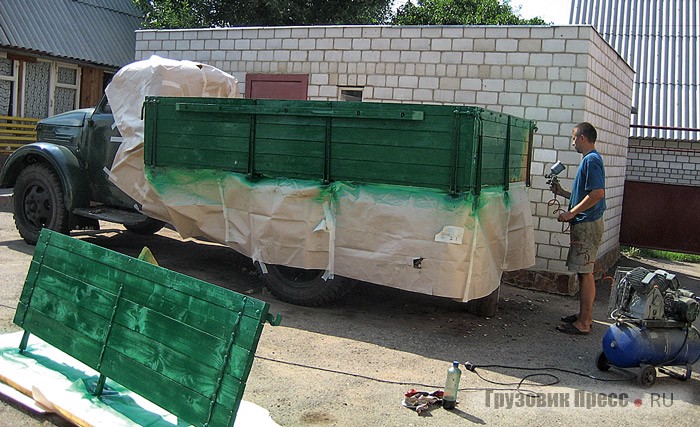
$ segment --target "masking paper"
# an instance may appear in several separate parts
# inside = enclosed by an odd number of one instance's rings
[[[124,140],[110,171],[120,188],[141,204],[145,214],[171,223],[183,237],[203,238],[224,244],[262,264],[277,264],[325,271],[324,279],[337,275],[407,290],[465,301],[487,296],[499,286],[502,272],[530,267],[535,263],[534,229],[525,183],[515,183],[506,191],[501,187],[483,188],[478,196],[468,193],[454,197],[441,190],[382,184],[333,182],[324,186],[321,182],[270,177],[252,181],[242,174],[211,169],[155,168],[146,171],[143,164],[143,122],[140,116],[144,95],[237,97],[235,79],[225,73],[197,64],[153,57],[127,66],[118,72],[107,91],[117,124]]]

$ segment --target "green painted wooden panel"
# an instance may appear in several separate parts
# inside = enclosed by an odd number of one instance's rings
[[[452,192],[478,191],[477,187],[526,180],[534,122],[474,107],[438,105],[346,102],[192,98],[147,97],[145,105],[145,162],[148,168],[166,168],[217,169],[226,171],[243,172],[242,156],[248,160],[246,173],[250,176],[282,177],[326,182],[341,181],[393,184],[441,189]],[[513,155],[523,157],[520,162],[510,163]],[[207,146],[205,135],[214,142]],[[232,147],[226,146],[226,140],[231,140]],[[229,157],[231,152],[236,152],[236,158]]]
[[[269,306],[265,302],[48,230],[42,230],[14,318],[15,323],[103,374],[164,408],[186,421],[197,425],[222,426],[232,424],[242,396]]]

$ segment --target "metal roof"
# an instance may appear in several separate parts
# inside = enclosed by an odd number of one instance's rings
[[[588,24],[594,27],[601,35],[636,71],[633,104],[637,111],[632,117],[631,137],[663,139],[700,140],[700,26],[700,8],[698,0],[572,0],[571,24]]]
[[[39,54],[116,68],[134,61],[135,49],[135,30],[139,28],[141,23],[141,14],[133,5],[131,0],[0,0],[0,47],[6,49],[18,49],[34,54]]]

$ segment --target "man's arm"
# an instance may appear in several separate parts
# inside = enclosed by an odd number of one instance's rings
[[[575,206],[570,210],[559,215],[558,220],[560,222],[568,222],[572,220],[577,214],[582,212],[592,207],[599,201],[604,198],[605,194],[605,189],[595,189],[590,192],[584,197],[582,201]]]

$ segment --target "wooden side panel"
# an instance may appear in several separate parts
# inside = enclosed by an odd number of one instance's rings
[[[256,175],[323,181],[344,181],[392,184],[442,189],[454,192],[468,191],[478,185],[498,185],[526,178],[532,122],[474,107],[432,105],[347,102],[148,97],[146,103],[146,164],[150,166],[216,169]]]
[[[254,173],[267,176],[306,179],[323,179],[325,151],[326,118],[320,117],[303,117],[268,115],[258,115],[256,119],[256,127],[254,145]]]
[[[386,183],[390,184],[439,188],[449,188],[452,166],[455,116],[452,108],[426,105],[406,107],[400,104],[370,104],[346,103],[363,109],[374,110],[378,112],[407,110],[418,111],[423,114],[422,120],[392,120],[345,118],[333,119],[330,155],[331,173],[331,180]],[[336,103],[337,108],[342,108],[342,104]]]
[[[15,323],[112,379],[194,425],[225,426],[231,425],[242,396],[258,342],[268,310],[268,303],[75,239],[44,229],[37,246],[15,318]]]

